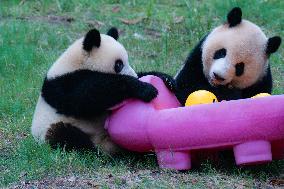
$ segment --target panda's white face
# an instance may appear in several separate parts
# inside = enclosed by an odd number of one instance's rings
[[[84,64],[85,65],[87,69],[108,73],[127,75],[134,76],[132,77],[137,77],[137,75],[130,65],[129,64],[128,59],[128,55],[124,47],[117,41],[112,37],[107,35],[101,34],[101,40],[100,45],[98,48],[94,48],[88,53],[88,57]]]
[[[78,70],[82,69],[86,69],[106,73],[127,75],[137,77],[137,75],[129,64],[128,59],[128,55],[124,47],[116,40],[118,37],[118,33],[117,29],[113,28],[109,30],[108,35],[101,34],[96,30],[90,30],[86,35],[86,36],[77,40],[71,45],[69,47],[51,67],[47,74],[47,78],[54,78],[58,76]]]
[[[268,39],[257,25],[243,19],[242,22],[232,28],[225,24],[214,29],[207,37],[202,47],[202,53],[203,71],[209,82],[212,86],[227,85],[230,87],[238,88],[242,89],[252,85],[262,78],[266,73],[268,65],[268,57],[265,52]]]

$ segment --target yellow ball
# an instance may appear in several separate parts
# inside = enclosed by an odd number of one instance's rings
[[[272,96],[268,93],[260,93],[256,95],[250,98],[256,98],[261,97]]]
[[[204,90],[199,90],[194,92],[189,95],[186,101],[185,106],[189,106],[201,104],[208,104],[216,102],[218,102],[217,97],[212,93],[208,91]]]

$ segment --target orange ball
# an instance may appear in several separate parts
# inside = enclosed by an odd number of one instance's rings
[[[272,96],[268,93],[260,93],[256,95],[250,98],[256,98],[261,97]]]
[[[216,102],[218,102],[217,97],[212,93],[208,91],[204,90],[199,90],[194,92],[189,95],[186,101],[185,106],[189,106],[201,104],[208,104]]]

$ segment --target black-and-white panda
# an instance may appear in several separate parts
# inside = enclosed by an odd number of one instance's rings
[[[95,29],[91,30],[83,37],[74,42],[56,61],[49,70],[43,84],[41,92],[36,107],[31,128],[32,134],[37,141],[42,143],[46,142],[55,148],[58,146],[68,149],[93,149],[99,145],[104,152],[112,154],[121,150],[111,140],[104,128],[105,120],[109,113],[108,109],[128,98],[137,98],[142,100],[148,102],[157,96],[157,90],[150,84],[139,81],[135,72],[130,66],[128,62],[128,55],[125,49],[117,40],[119,38],[117,29],[111,28],[107,33],[107,35],[101,34]]]
[[[177,90],[176,95],[181,103],[184,104],[189,94],[197,90],[207,90],[213,92],[218,98],[218,100],[228,100],[244,98],[248,98],[262,92],[271,93],[272,87],[272,80],[270,68],[268,60],[271,54],[277,51],[281,43],[281,38],[277,36],[269,38],[267,38],[261,29],[252,22],[242,19],[242,12],[240,8],[236,7],[227,14],[227,22],[215,28],[201,40],[189,55],[181,69],[175,77]]]

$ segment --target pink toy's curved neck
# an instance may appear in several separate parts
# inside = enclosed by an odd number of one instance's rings
[[[138,151],[153,150],[153,145],[149,138],[149,134],[147,131],[147,125],[152,123],[152,117],[156,112],[157,110],[176,107],[179,107],[180,105],[178,101],[174,95],[166,88],[162,80],[158,77],[149,75],[141,78],[141,81],[153,84],[159,92],[157,97],[150,103],[145,103],[138,100],[133,99],[123,103],[115,107],[113,113],[107,120],[105,124],[105,127],[112,136],[112,140],[119,144],[127,149]],[[126,130],[128,134],[126,140],[125,135]],[[155,124],[152,125],[155,126]]]
[[[156,87],[159,93],[158,94],[158,95],[151,103],[154,107],[155,109],[159,110],[163,109],[167,109],[171,108],[180,107],[180,103],[179,102],[173,93],[170,92],[165,86],[165,85],[161,79],[155,76],[150,75],[143,77],[140,80],[148,83],[150,83]]]

